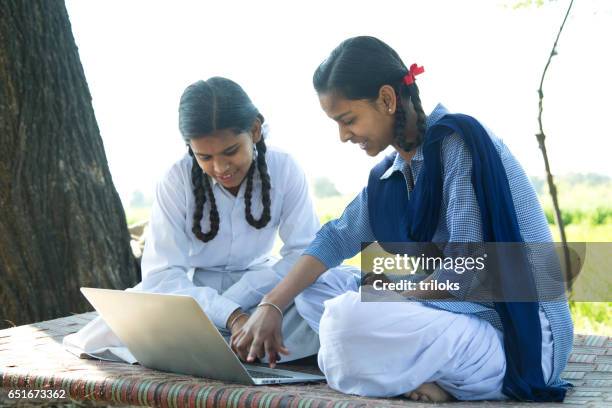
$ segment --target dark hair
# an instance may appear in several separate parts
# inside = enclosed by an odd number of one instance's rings
[[[259,119],[263,125],[264,119],[242,88],[236,83],[228,79],[220,77],[214,77],[204,81],[199,81],[187,87],[181,97],[179,108],[179,129],[188,146],[190,140],[207,136],[216,131],[223,130],[232,130],[237,134],[251,130],[254,122]],[[270,212],[271,202],[270,193],[271,185],[265,158],[266,147],[263,135],[256,145],[257,157],[249,168],[246,178],[245,203],[245,213],[247,222],[255,228],[260,229],[266,226],[271,218]],[[198,163],[190,146],[189,153],[193,160],[191,176],[195,201],[195,210],[193,216],[193,232],[198,239],[204,242],[212,240],[218,233],[220,219],[210,181],[210,177],[203,172]],[[260,219],[256,220],[251,213],[251,203],[255,165],[261,178],[263,211]],[[200,226],[207,195],[210,201],[210,231],[204,234]]]
[[[397,145],[408,151],[421,143],[426,131],[426,117],[421,104],[418,87],[414,81],[410,86],[403,83],[402,79],[408,73],[408,69],[395,50],[379,39],[367,36],[360,36],[347,39],[332,51],[328,58],[323,61],[316,70],[313,76],[313,83],[317,93],[335,92],[350,100],[365,99],[372,101],[378,97],[380,88],[385,84],[393,87],[398,98],[395,116],[395,124],[394,139]],[[405,140],[404,133],[406,122],[406,113],[402,104],[402,100],[413,104],[417,117],[418,140],[410,144]]]

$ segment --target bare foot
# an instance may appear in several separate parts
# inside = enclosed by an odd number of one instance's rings
[[[414,401],[429,402],[447,402],[453,400],[453,397],[447,392],[440,387],[435,383],[425,383],[420,386],[414,390],[403,395]]]

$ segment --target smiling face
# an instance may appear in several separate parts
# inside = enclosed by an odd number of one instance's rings
[[[230,192],[236,196],[242,182],[245,178],[253,161],[253,144],[259,141],[261,134],[259,121],[258,120],[252,132],[243,132],[238,134],[234,131],[229,129],[217,131],[190,140],[190,146],[198,163],[204,172],[212,177]]]
[[[319,94],[320,105],[327,115],[338,123],[340,140],[344,142],[350,141],[357,144],[370,156],[375,156],[392,144],[394,131],[395,117],[395,94],[389,86],[383,93],[382,89],[378,99],[371,101],[363,99],[355,100],[349,100],[338,94],[332,92]]]

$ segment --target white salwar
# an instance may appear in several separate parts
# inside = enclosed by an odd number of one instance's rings
[[[264,295],[272,289],[290,269],[314,237],[319,226],[303,171],[289,155],[273,147],[267,147],[266,160],[271,181],[271,220],[265,228],[257,229],[248,224],[245,218],[245,204],[244,197],[246,182],[242,184],[236,197],[214,181],[212,185],[220,220],[219,230],[215,238],[206,243],[198,240],[192,232],[195,201],[191,181],[192,158],[186,155],[172,167],[158,185],[150,219],[150,224],[141,265],[143,281],[131,290],[158,293],[190,295],[197,301],[207,315],[227,339],[229,334],[225,329],[228,318],[238,307],[251,313]],[[64,345],[68,350],[78,355],[87,354],[98,358],[136,362],[135,358],[99,316],[76,333],[65,338]],[[319,346],[317,335],[299,315],[292,304],[285,311],[283,330],[285,344],[292,354],[282,357],[282,361],[289,361],[315,354]],[[262,213],[260,173],[255,172],[252,199],[252,214],[257,220]],[[210,230],[209,218],[210,200],[206,200],[201,224],[203,233]],[[283,243],[280,261],[270,255],[278,232]]]
[[[404,301],[390,302],[388,292],[384,302],[362,302],[358,284],[359,276],[349,269],[335,268],[325,273],[294,300],[299,312],[319,335],[321,345],[318,356],[319,367],[325,375],[329,386],[343,393],[374,397],[393,397],[412,391],[423,383],[434,382],[459,400],[487,399],[505,399],[502,389],[506,366],[502,332],[496,329],[488,322],[473,315],[455,313],[430,307],[416,301]],[[544,378],[549,378],[551,371],[551,348],[544,348],[543,355]],[[543,341],[545,345],[551,342],[550,326],[543,323]]]

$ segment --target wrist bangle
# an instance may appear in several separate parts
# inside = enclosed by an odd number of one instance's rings
[[[239,318],[244,315],[248,316],[248,314],[243,312],[241,313],[240,313],[230,321],[227,327],[230,331],[234,324],[238,319]]]
[[[284,316],[283,312],[276,304],[269,302],[260,302],[257,307],[266,306],[271,306],[277,310],[280,314],[281,315],[281,319],[285,317]]]

